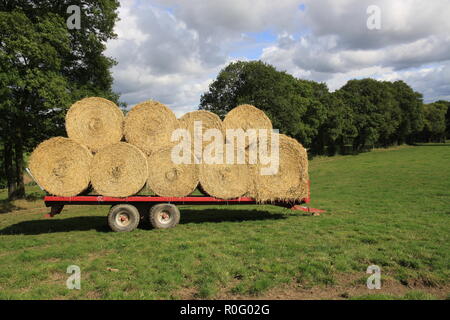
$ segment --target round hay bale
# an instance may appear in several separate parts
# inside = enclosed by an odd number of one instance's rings
[[[174,144],[170,144],[161,148],[150,155],[148,159],[149,167],[149,172],[146,186],[159,196],[172,197],[180,197],[189,195],[195,190],[198,184],[198,170],[196,165],[192,163],[190,164],[177,163],[172,160],[172,152]],[[191,159],[191,154],[187,150],[189,159]]]
[[[211,112],[202,110],[199,110],[191,112],[187,113],[180,118],[181,126],[188,129],[190,133],[191,139],[192,148],[191,152],[195,155],[196,158],[200,160],[202,159],[203,151],[206,146],[212,142],[210,141],[203,141],[203,137],[205,132],[210,129],[218,129],[224,138],[225,132],[222,121],[219,116]],[[194,150],[194,139],[202,139],[202,144],[198,150]],[[202,130],[197,130],[196,133],[194,129],[195,121],[201,121]]]
[[[123,123],[124,117],[123,113],[115,103],[106,99],[97,97],[90,97],[78,101],[72,105],[66,115],[65,123],[68,136],[72,139],[87,146],[94,153],[104,147],[121,141],[123,134]]]
[[[261,164],[257,165],[252,173],[254,178],[254,191],[256,200],[263,202],[269,202],[277,200],[282,201],[293,201],[302,199],[307,197],[308,193],[308,162],[306,149],[296,140],[285,135],[279,133],[279,165],[277,173],[272,175],[261,175]]]
[[[153,152],[170,143],[172,132],[176,129],[180,127],[180,125],[175,115],[168,107],[156,101],[148,101],[136,105],[126,116],[124,124],[124,131],[125,139],[130,143],[136,146],[149,156]]]
[[[223,199],[231,199],[240,197],[244,195],[249,191],[250,181],[249,167],[246,163],[242,164],[237,164],[235,161],[234,164],[227,164],[225,159],[226,145],[219,153],[218,158],[222,158],[223,160],[221,164],[210,164],[203,162],[199,166],[199,180],[202,191],[211,196]]]
[[[91,183],[96,192],[104,196],[119,197],[125,197],[133,195],[139,192],[145,184],[148,173],[148,167],[146,155],[136,147],[130,144],[124,142],[120,142],[106,147],[97,152],[94,157],[91,164],[90,171]]]
[[[242,129],[246,131],[250,129],[267,129],[269,135],[272,131],[272,125],[271,121],[263,111],[253,106],[248,104],[243,104],[245,105],[240,105],[228,112],[224,119],[223,123],[225,130],[232,129]],[[253,143],[258,142],[250,138],[245,140],[245,147]],[[227,135],[227,140],[229,143],[229,138]]]
[[[247,164],[248,170],[249,179],[248,186],[248,190],[244,195],[245,197],[249,197],[255,199],[257,198],[257,193],[255,181],[254,177],[258,172],[258,164]]]
[[[71,139],[62,137],[55,137],[40,143],[32,153],[29,159],[29,169],[39,185],[49,193],[58,196],[76,196],[89,187],[89,169],[92,158],[92,154],[86,146],[82,145]]]

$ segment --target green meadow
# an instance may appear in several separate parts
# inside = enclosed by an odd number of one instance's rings
[[[68,206],[52,220],[42,217],[48,210],[43,205],[40,192],[36,186],[29,187],[27,200],[7,202],[5,189],[0,192],[0,299],[212,299],[232,298],[267,299],[448,299],[450,289],[450,143],[379,149],[357,155],[313,158],[310,162],[312,207],[325,209],[326,213],[316,216],[268,205],[248,206],[180,206],[181,222],[175,229],[153,230],[144,222],[140,228],[130,233],[116,233],[109,231],[106,221],[108,206]],[[68,265],[78,265],[81,270],[81,290],[69,290],[66,285]],[[381,289],[370,290],[366,287],[367,269],[371,264],[381,267]]]

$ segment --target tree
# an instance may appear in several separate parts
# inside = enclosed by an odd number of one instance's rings
[[[340,92],[334,92],[326,95],[322,102],[326,111],[326,118],[319,128],[317,137],[313,140],[312,151],[317,154],[323,154],[334,155],[338,152],[343,153],[346,145],[352,142],[357,135],[357,129],[354,123],[354,115],[351,108],[346,104]]]
[[[440,100],[435,102],[436,103],[437,103],[447,107],[447,111],[445,116],[446,126],[446,138],[449,139],[450,139],[450,101]]]
[[[9,198],[20,197],[24,195],[23,174],[23,153],[35,141],[47,135],[53,126],[48,124],[54,121],[58,122],[61,102],[66,106],[69,102],[68,95],[66,91],[67,83],[65,79],[58,71],[61,66],[60,52],[69,51],[68,41],[64,21],[56,16],[51,14],[33,24],[23,13],[15,11],[10,13],[0,12],[0,67],[1,73],[0,77],[2,101],[1,105],[2,117],[1,135],[4,146],[4,166],[8,184]]]
[[[118,0],[61,0],[57,1],[51,0],[5,0],[0,5],[0,11],[10,12],[15,11],[23,12],[30,20],[32,24],[36,23],[51,13],[61,18],[65,24],[70,15],[66,12],[68,7],[74,5],[80,7],[81,17],[81,30],[65,28],[69,41],[70,50],[61,53],[61,65],[60,72],[68,81],[68,89],[75,100],[91,95],[96,95],[118,102],[118,95],[111,90],[113,80],[110,69],[116,62],[111,58],[107,57],[103,54],[106,48],[105,41],[117,37],[113,30],[118,17],[117,10],[120,4]]]
[[[30,151],[40,142],[51,136],[64,134],[64,111],[75,101],[86,96],[101,96],[116,101],[118,96],[111,91],[112,77],[109,70],[115,61],[103,55],[106,40],[114,37],[113,29],[117,16],[118,1],[112,0],[95,1],[5,1],[0,4],[0,108],[2,115],[0,133],[3,150],[3,163],[8,189],[8,197],[11,199],[25,196],[23,181],[24,153]],[[79,5],[82,12],[82,30],[68,30],[66,23],[67,15],[66,11],[69,4]]]
[[[357,130],[357,134],[353,142],[354,151],[360,151],[368,147],[383,146],[385,147],[393,144],[396,139],[396,133],[400,125],[402,113],[399,103],[396,99],[391,89],[391,84],[386,82],[382,82],[372,79],[364,79],[360,80],[349,80],[339,91],[346,105],[351,109],[354,116],[354,122]]]
[[[420,136],[424,142],[445,142],[446,121],[445,117],[448,110],[447,104],[438,102],[423,105],[423,111],[425,120],[423,130]]]
[[[397,144],[402,144],[406,142],[410,144],[414,142],[414,134],[420,132],[423,128],[423,118],[422,105],[423,103],[422,94],[416,92],[406,83],[400,80],[392,83],[386,82],[391,88],[391,91],[401,110],[400,122],[394,138],[397,140]]]
[[[223,118],[228,111],[241,104],[252,104],[264,111],[272,121],[274,127],[284,133],[296,138],[306,146],[310,146],[320,127],[325,118],[325,112],[321,100],[328,92],[326,85],[304,80],[297,79],[285,72],[277,71],[274,67],[259,61],[243,62],[239,61],[230,64],[221,71],[215,81],[209,86],[209,90],[201,96],[199,109],[211,111],[217,114]]]

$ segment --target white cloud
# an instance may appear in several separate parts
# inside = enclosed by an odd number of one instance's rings
[[[450,21],[447,17],[450,13],[450,4],[448,0],[435,0],[431,1],[415,0],[347,0],[342,1],[328,0],[305,0],[306,9],[302,14],[302,20],[316,38],[329,35],[338,35],[340,48],[355,48],[359,49],[380,48],[393,45],[412,42],[433,35],[447,35],[450,28]],[[366,11],[371,4],[379,7],[381,11],[381,30],[369,30],[366,23],[369,16]]]
[[[160,0],[157,2],[164,5],[173,7],[175,15],[184,21],[191,28],[196,30],[204,37],[209,37],[216,41],[219,36],[221,40],[232,38],[235,39],[244,32],[259,32],[271,27],[274,31],[293,30],[300,26],[300,20],[301,12],[298,8],[301,2],[297,0],[279,0],[275,1],[267,0],[226,0],[220,1],[191,0],[187,1],[183,0]]]
[[[388,81],[403,80],[412,86],[417,91],[423,94],[425,98],[425,102],[430,102],[438,100],[445,100],[450,101],[450,61],[440,64],[438,64],[421,68],[417,70],[407,70],[387,72],[380,75],[378,79]]]
[[[153,6],[148,3],[133,1],[122,3],[119,14],[121,19],[116,26],[116,32],[119,38],[108,42],[107,54],[118,60],[118,65],[113,68],[114,82],[114,89],[121,94],[121,99],[131,105],[150,99],[154,99],[166,104],[179,114],[194,109],[198,104],[200,95],[206,90],[213,77],[228,60],[218,52],[214,50],[214,43],[203,42],[199,39],[198,32],[187,27],[185,23],[166,10]],[[205,56],[211,50],[212,54]]]
[[[244,59],[258,57],[267,62],[298,77],[326,82],[333,91],[352,78],[372,77],[380,79],[403,79],[425,95],[427,101],[449,96],[450,58],[450,1],[444,0],[425,1],[413,0],[396,1],[386,0],[278,0],[229,0],[225,1],[183,0],[134,1],[121,1],[120,16],[121,20],[116,27],[119,38],[108,42],[107,54],[117,59],[119,63],[113,70],[115,80],[114,89],[122,94],[121,99],[131,105],[152,98],[171,106],[179,115],[197,108],[201,95],[222,68],[236,57]],[[366,10],[369,5],[378,5],[381,10],[381,30],[369,30],[366,25],[367,15]],[[275,39],[267,34],[278,35]]]
[[[302,14],[304,27],[310,32],[301,36],[295,41],[285,35],[279,38],[277,42],[264,49],[262,56],[263,60],[291,73],[315,80],[327,82],[331,90],[337,89],[350,79],[366,77],[385,78],[389,75],[398,75],[395,79],[403,77],[424,94],[427,100],[437,99],[438,91],[426,87],[431,84],[422,69],[431,64],[445,65],[450,59],[450,37],[447,32],[450,28],[450,1],[438,1],[428,2],[411,0],[399,1],[350,0],[340,1],[318,1],[306,0],[306,9]],[[366,25],[367,15],[366,10],[368,6],[375,4],[381,9],[381,30],[369,30]],[[434,82],[445,81],[446,77],[435,77]],[[441,91],[449,88],[442,83]],[[444,92],[440,92],[439,97],[445,96]]]
[[[292,41],[290,45],[285,44],[284,38],[281,39],[279,44],[264,49],[262,59],[281,67],[290,61],[296,66],[303,69],[307,69],[318,72],[339,73],[366,68],[372,66],[391,67],[397,69],[410,68],[416,66],[420,66],[427,63],[444,61],[450,59],[450,36],[435,36],[433,35],[426,38],[420,39],[413,42],[385,47],[378,49],[338,49],[335,44],[337,41],[334,36],[326,36],[316,39],[312,36],[305,36],[299,41]]]

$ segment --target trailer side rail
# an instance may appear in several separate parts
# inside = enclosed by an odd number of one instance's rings
[[[218,205],[259,204],[255,199],[248,197],[242,197],[235,199],[221,199],[205,196],[172,197],[148,196],[134,196],[122,198],[91,195],[86,196],[63,197],[53,196],[45,196],[44,201],[47,207],[58,205],[84,205],[82,204],[91,205],[95,204],[98,205],[108,205],[120,203],[143,203],[141,204],[150,203],[169,203],[183,205]],[[300,201],[292,202],[287,202],[277,201],[267,204],[285,207],[292,207],[292,206],[308,202],[306,198]]]

